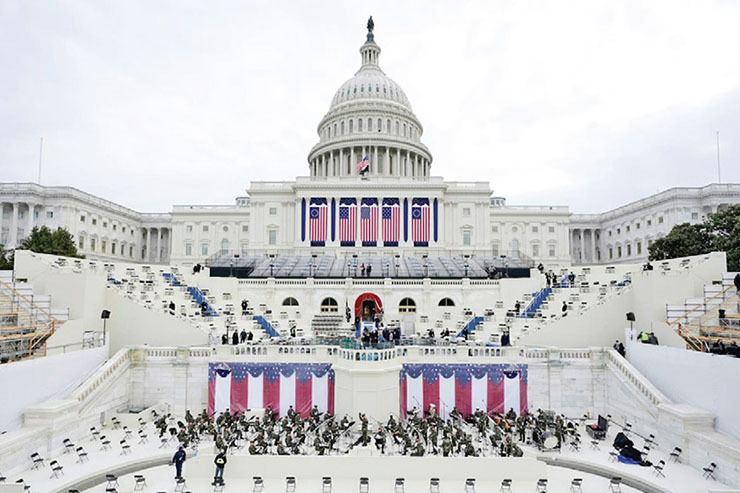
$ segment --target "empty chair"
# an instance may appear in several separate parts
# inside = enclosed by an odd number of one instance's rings
[[[174,491],[177,492],[184,492],[186,484],[186,482],[185,478],[181,477],[176,479],[176,485]]]
[[[583,493],[582,486],[583,479],[581,478],[574,478],[571,483],[571,486],[569,492],[572,493]]]
[[[122,449],[121,454],[122,455],[127,455],[131,453],[131,448],[129,444],[127,443],[125,439],[124,439],[120,441],[121,449]]]
[[[43,466],[44,462],[44,459],[36,452],[35,452],[31,455],[32,465],[32,469],[37,469],[42,466]]]
[[[106,488],[115,487],[119,486],[119,484],[117,476],[113,474],[106,474],[105,476],[107,484],[106,483]]]
[[[91,437],[93,441],[97,441],[100,435],[100,434],[96,427],[91,427],[90,429],[91,433]]]
[[[609,485],[610,489],[609,491],[613,493],[621,493],[621,483],[622,481],[621,477],[611,477]]]
[[[672,461],[677,463],[680,462],[680,458],[682,451],[683,450],[679,447],[675,447],[669,456],[669,461]]]
[[[52,460],[50,463],[51,471],[52,469],[52,474],[51,478],[58,478],[64,475],[63,470],[63,466],[60,465],[56,460]]]
[[[618,453],[613,451],[610,451],[609,454],[609,462],[616,462],[618,459]]]
[[[589,447],[593,450],[600,450],[599,444],[598,440],[591,440],[591,447]]]
[[[128,439],[132,438],[132,433],[130,429],[126,426],[124,424],[123,428],[124,434],[124,438]]]
[[[264,483],[261,477],[257,476],[253,477],[253,493],[262,493],[264,490]]]
[[[162,438],[161,436],[161,443],[159,448],[163,448],[167,446],[169,441],[169,439],[168,438],[163,436]]]
[[[64,454],[66,454],[71,453],[74,449],[74,445],[69,438],[65,438],[63,441],[64,450]]]
[[[224,492],[225,484],[222,478],[218,478],[214,480],[213,487],[214,485],[213,492],[216,493],[220,493]]]
[[[628,435],[632,428],[632,424],[626,422],[623,428],[623,433],[624,431],[625,435]]]
[[[512,481],[511,479],[503,479],[501,484],[500,493],[511,493],[511,489]]]
[[[104,435],[101,435],[100,438],[101,447],[100,450],[102,451],[111,449],[111,443],[109,439]]]
[[[147,486],[147,484],[144,476],[142,475],[134,475],[134,491],[139,491],[144,490]]]
[[[665,477],[663,470],[665,466],[665,462],[664,460],[660,460],[657,464],[653,465],[654,473],[656,476]]]
[[[362,493],[369,493],[369,479],[366,477],[361,477],[359,483],[359,492]]]
[[[16,479],[16,484],[20,484],[23,486],[24,492],[30,492],[30,485],[26,484],[24,480],[22,478],[17,480]]]
[[[322,477],[322,493],[331,493],[332,489],[332,481],[331,477]]]
[[[139,444],[149,443],[148,442],[148,436],[143,430],[139,430],[138,433],[140,439],[138,443]]]
[[[5,482],[7,478],[1,473],[0,474],[0,483],[4,483]]]
[[[578,439],[577,437],[570,442],[570,446],[571,450],[576,452],[580,451],[580,439]]]
[[[543,478],[539,478],[537,482],[535,491],[538,493],[546,493],[547,491],[547,486],[548,480]]]
[[[645,439],[645,445],[650,447],[657,446],[657,444],[655,441],[655,435],[650,433],[647,439]]]
[[[431,478],[430,481],[430,493],[440,493],[440,483],[439,478]]]
[[[147,424],[146,421],[142,420],[144,419],[140,417],[138,418],[138,422],[141,428],[145,428]]]
[[[106,488],[106,493],[118,493],[118,492],[117,488],[113,487],[109,487],[111,488]]]
[[[465,481],[465,487],[464,492],[467,493],[475,493],[475,479],[473,478],[467,478]]]
[[[69,488],[68,493],[79,493],[79,490],[77,489],[70,489]]]
[[[286,493],[295,493],[296,489],[296,482],[295,477],[291,476],[287,476],[289,477],[286,477]]]
[[[112,426],[113,424],[112,428],[115,429],[120,429],[121,427],[120,421],[117,419],[118,418],[114,416],[111,418]]]
[[[88,461],[89,460],[87,452],[86,452],[82,446],[77,446],[76,451],[78,458],[77,463],[83,463]]]
[[[712,462],[708,467],[703,468],[703,477],[706,479],[715,479],[714,475],[716,468],[716,463]]]
[[[405,493],[404,485],[405,483],[405,479],[403,478],[396,478],[395,483],[395,493]]]

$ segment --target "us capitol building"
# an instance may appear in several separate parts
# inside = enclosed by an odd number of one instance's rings
[[[503,197],[495,196],[488,181],[452,182],[432,174],[433,154],[422,141],[423,129],[403,89],[383,72],[379,62],[381,48],[375,41],[371,21],[365,43],[360,47],[361,63],[359,70],[336,90],[327,112],[318,123],[319,142],[308,153],[308,176],[298,176],[295,181],[252,182],[245,196],[228,205],[175,205],[169,213],[141,213],[70,187],[20,183],[0,183],[1,227],[0,243],[12,250],[35,226],[64,227],[74,235],[80,252],[90,258],[193,265],[219,253],[250,255],[304,255],[473,256],[521,258],[553,268],[570,264],[636,262],[646,259],[651,242],[668,233],[675,224],[700,221],[723,205],[740,203],[740,184],[712,184],[697,188],[673,188],[607,212],[596,214],[572,214],[566,206],[511,206]]]

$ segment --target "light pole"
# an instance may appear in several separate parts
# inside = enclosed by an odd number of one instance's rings
[[[274,277],[273,272],[274,268],[274,264],[272,261],[269,265],[270,269],[270,277]]]

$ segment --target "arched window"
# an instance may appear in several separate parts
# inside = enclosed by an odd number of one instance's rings
[[[516,239],[512,239],[510,242],[510,255],[516,257],[518,257],[519,253],[519,241]]]
[[[372,131],[372,119],[370,118],[368,118],[367,125],[367,129],[368,131]]]
[[[345,131],[345,123],[343,120],[341,123],[341,135],[344,135]]]
[[[285,306],[299,306],[298,300],[293,297],[288,297],[283,300],[282,305]]]
[[[407,135],[407,130],[406,125],[404,122],[403,129],[403,136],[406,137]]]
[[[386,123],[387,130],[386,128],[386,130],[389,135],[391,132],[391,121],[389,118]]]
[[[363,130],[363,119],[359,118],[361,119],[358,119],[358,132],[362,132]]]
[[[225,238],[221,240],[221,250],[224,251],[228,251],[229,249],[229,240]]]
[[[353,121],[352,118],[349,122],[349,133],[353,133]]]
[[[416,313],[416,302],[412,299],[407,297],[401,300],[399,304],[399,313]]]
[[[323,313],[338,313],[338,302],[333,298],[329,297],[324,299],[321,303],[320,310]]]
[[[378,132],[382,131],[382,121],[379,117],[377,120],[377,130]]]
[[[446,307],[451,306],[455,306],[455,305],[454,301],[450,298],[448,297],[444,297],[446,298],[443,298],[439,301],[438,306]]]
[[[338,124],[334,123],[333,130],[333,134],[336,138],[337,134],[337,125]]]
[[[396,135],[400,135],[400,124],[397,120],[395,123],[395,131]]]

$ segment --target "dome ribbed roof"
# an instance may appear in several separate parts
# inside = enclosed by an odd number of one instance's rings
[[[335,94],[330,107],[330,111],[337,106],[348,101],[365,100],[380,100],[394,102],[406,107],[410,111],[412,111],[411,105],[404,91],[398,84],[383,73],[383,71],[376,67],[369,66],[361,68],[354,76],[342,84]]]

